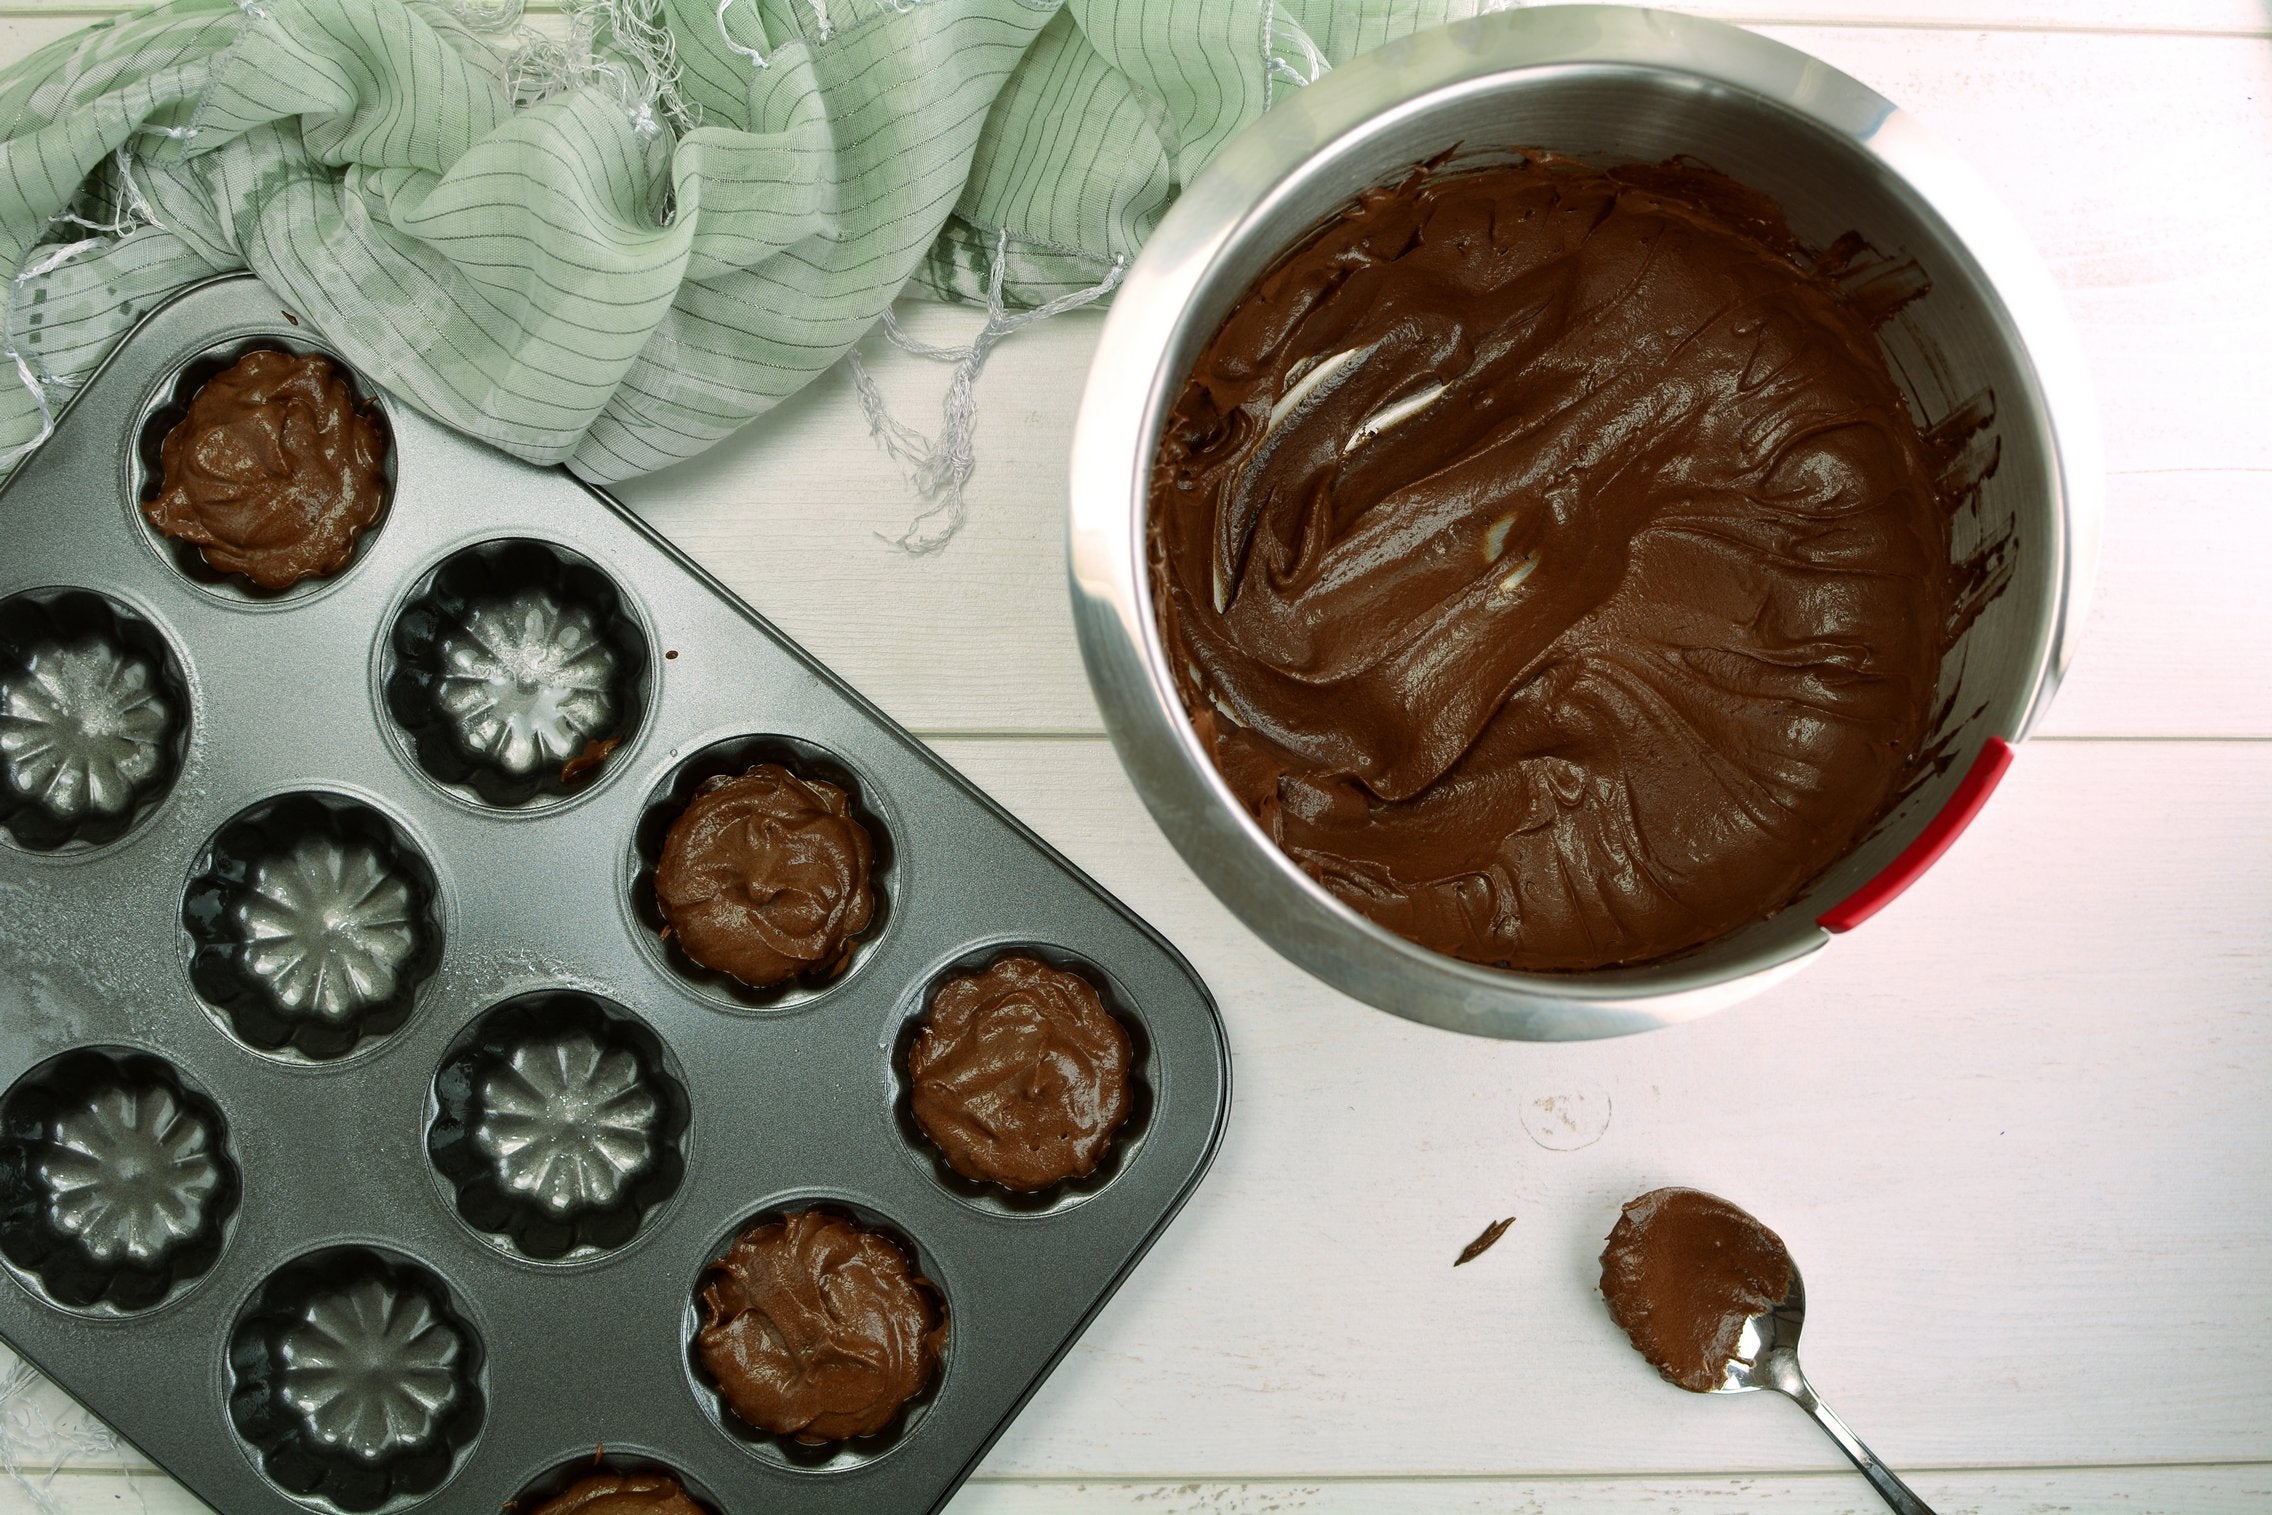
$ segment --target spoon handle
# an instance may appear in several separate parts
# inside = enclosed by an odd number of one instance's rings
[[[1883,1464],[1871,1450],[1814,1392],[1811,1385],[1801,1378],[1795,1386],[1783,1390],[1813,1417],[1871,1484],[1889,1507],[1900,1515],[1934,1515],[1933,1511],[1895,1474]]]

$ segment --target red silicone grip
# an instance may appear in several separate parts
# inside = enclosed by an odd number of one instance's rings
[[[1837,934],[1857,927],[1897,897],[1942,856],[1977,815],[2014,760],[2014,749],[2002,738],[1990,737],[1941,811],[1892,862],[1843,901],[1818,917],[1818,925]]]

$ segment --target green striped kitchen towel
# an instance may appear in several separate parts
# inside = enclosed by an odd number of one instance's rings
[[[1484,7],[1469,0],[603,0],[569,12],[564,39],[463,0],[177,0],[70,35],[0,75],[0,256],[8,270],[0,379],[0,468],[12,467],[132,322],[171,291],[217,272],[250,267],[354,365],[427,414],[516,454],[603,482],[648,472],[702,451],[839,361],[905,289],[963,301],[996,297],[988,341],[1030,313],[1105,292],[1185,181],[1270,102],[1369,45]],[[933,488],[959,484],[953,464],[930,458]]]

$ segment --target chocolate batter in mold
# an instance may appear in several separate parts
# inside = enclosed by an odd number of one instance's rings
[[[1104,1188],[1139,1148],[1152,1106],[1149,1042],[1140,1020],[1101,971],[1051,947],[997,946],[966,955],[928,981],[905,1012],[892,1063],[895,1114],[912,1153],[943,1187],[977,1208],[1012,1214],[1053,1214]]]
[[[321,1060],[344,1056],[365,1039],[390,1033],[409,1018],[418,987],[440,961],[442,934],[434,875],[399,828],[379,812],[344,797],[305,792],[260,803],[230,821],[209,843],[183,898],[182,921],[194,944],[190,973],[197,991],[242,1041],[257,1049]]]
[[[948,1305],[904,1233],[862,1208],[838,1202],[801,1201],[755,1216],[719,1246],[697,1285],[689,1325],[690,1364],[724,1430],[770,1460],[805,1469],[854,1466],[890,1452],[917,1423],[944,1376],[949,1339]]]
[[[228,1221],[238,1205],[240,1182],[222,1117],[211,1101],[187,1088],[170,1065],[144,1053],[83,1050],[59,1056],[25,1074],[0,1103],[0,1251],[60,1305],[131,1313],[153,1307],[209,1270],[221,1253]]]
[[[530,1515],[722,1515],[722,1506],[691,1485],[685,1474],[652,1459],[622,1455],[604,1448],[598,1456],[583,1454],[527,1487],[508,1506],[509,1510]]]
[[[427,1143],[434,1165],[452,1186],[458,1213],[469,1225],[526,1256],[547,1261],[622,1247],[676,1190],[684,1170],[682,1146],[690,1112],[681,1081],[668,1069],[661,1041],[620,1008],[578,991],[549,991],[518,997],[491,1010],[458,1039],[437,1073]]]
[[[1281,848],[1334,895],[1383,926],[1444,954],[1521,971],[1576,971],[1664,958],[1777,911],[1884,815],[1928,754],[1942,657],[1981,600],[1951,557],[1951,518],[1979,480],[1960,458],[1987,409],[1922,433],[1879,348],[1874,329],[1924,286],[1880,271],[1855,281],[1856,247],[1810,254],[1766,197],[1686,161],[1606,170],[1536,152],[1507,166],[1415,174],[1364,195],[1264,275],[1205,349],[1166,423],[1151,485],[1150,579],[1166,653],[1198,734],[1229,786]]]
[[[454,554],[427,576],[396,618],[390,639],[385,701],[427,775],[496,806],[537,806],[589,788],[610,769],[608,758],[635,734],[644,713],[649,675],[649,642],[612,580],[580,555],[548,543],[524,539],[482,544]]]
[[[83,590],[58,589],[21,594],[0,603],[0,830],[19,845],[41,852],[113,841],[155,809],[179,774],[188,744],[191,700],[171,650],[150,624],[102,596]]]
[[[454,1306],[447,1285],[422,1266],[365,1248],[330,1249],[293,1262],[266,1280],[240,1319],[229,1341],[230,1419],[270,1480],[288,1492],[354,1513],[434,1491],[448,1479],[461,1453],[477,1437],[485,1417],[482,1343]]]
[[[699,788],[666,834],[654,878],[654,895],[677,945],[692,961],[761,991],[800,977],[826,981],[848,966],[854,942],[873,915],[869,879],[874,843],[852,814],[849,793],[825,780],[804,778],[777,764],[759,764],[740,774],[716,777]]]
[[[345,572],[385,513],[394,486],[389,430],[377,404],[359,394],[353,376],[326,352],[255,342],[217,351],[189,365],[143,427],[141,515],[186,576],[254,598],[275,598]]]
[[[783,1008],[817,997],[851,973],[888,926],[894,854],[888,825],[871,806],[858,776],[826,749],[792,738],[756,736],[720,742],[693,755],[651,794],[637,830],[630,885],[634,909],[664,965],[715,1002],[738,1008]],[[768,837],[786,840],[776,851]]]

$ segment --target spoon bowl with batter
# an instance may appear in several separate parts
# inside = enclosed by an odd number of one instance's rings
[[[1806,1311],[1804,1281],[1781,1238],[1735,1204],[1701,1191],[1676,1187],[1654,1190],[1626,1204],[1602,1254],[1602,1293],[1610,1313],[1637,1349],[1668,1382],[1696,1393],[1737,1393],[1769,1389],[1793,1399],[1816,1420],[1893,1510],[1905,1515],[1933,1513],[1817,1395],[1801,1368],[1797,1349]]]

